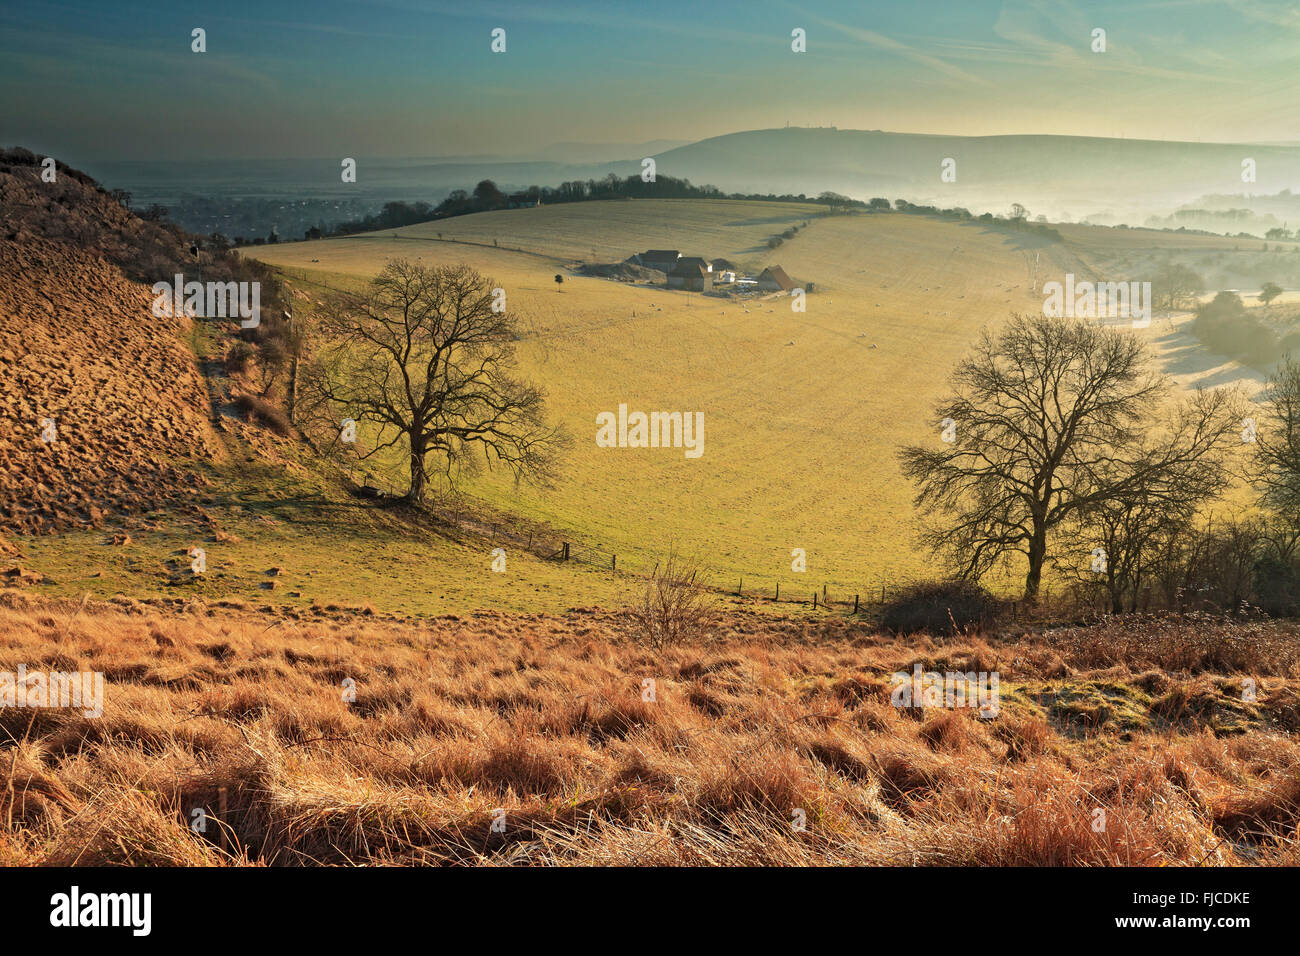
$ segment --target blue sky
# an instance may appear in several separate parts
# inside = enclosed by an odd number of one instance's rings
[[[744,129],[796,125],[962,134],[1052,133],[1232,142],[1300,141],[1300,5],[1276,0],[1136,0],[1074,3],[997,0],[810,2],[491,2],[424,0],[257,2],[20,2],[0,1],[0,142],[79,159],[522,154],[558,141],[636,143],[656,139],[692,140]],[[207,53],[189,52],[192,28],[207,30]],[[808,53],[791,53],[791,29],[806,30]],[[491,30],[506,29],[507,53],[491,53]],[[1107,53],[1091,52],[1093,28],[1107,30]]]

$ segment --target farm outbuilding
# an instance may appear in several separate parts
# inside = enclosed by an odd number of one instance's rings
[[[668,275],[667,282],[668,287],[700,292],[711,291],[713,284],[713,277],[706,264],[701,264],[702,260],[692,257],[681,259]]]
[[[675,267],[680,257],[679,250],[651,249],[638,255],[638,259],[641,266],[667,273]]]
[[[765,292],[782,291],[787,292],[795,288],[795,284],[779,265],[774,265],[763,270],[757,279],[758,289]]]
[[[703,257],[689,256],[682,256],[676,263],[677,266],[683,266],[687,268],[693,268],[698,267],[709,273],[713,272],[713,267],[709,261]]]

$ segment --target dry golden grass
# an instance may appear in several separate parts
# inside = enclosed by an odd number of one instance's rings
[[[108,682],[102,718],[67,709],[0,709],[0,864],[243,865],[384,864],[748,864],[1215,865],[1296,863],[1300,814],[1300,684],[1294,631],[1259,625],[1266,652],[1256,658],[1204,655],[1154,671],[1168,633],[1128,637],[1135,666],[1104,658],[1078,633],[936,641],[880,637],[861,623],[777,620],[728,610],[693,644],[652,651],[638,644],[628,615],[594,610],[560,617],[487,613],[414,625],[359,614],[354,620],[295,621],[196,602],[169,613],[122,598],[119,604],[40,601],[11,592],[0,597],[0,670],[100,670]],[[917,663],[934,670],[998,670],[1002,680],[1002,713],[990,721],[966,711],[901,711],[890,703],[889,675]],[[1256,702],[1233,703],[1238,664],[1259,683]],[[1114,715],[1106,721],[1076,703],[1090,693],[1108,695]],[[1176,691],[1210,709],[1159,707]],[[209,815],[206,833],[188,827],[199,807]],[[347,678],[355,680],[355,702],[343,700]],[[1225,707],[1235,718],[1229,727],[1213,719]],[[492,830],[496,810],[504,810],[504,832]],[[1094,830],[1097,809],[1105,810],[1106,828]],[[802,809],[806,830],[791,824]]]
[[[425,265],[469,263],[506,291],[510,309],[527,331],[518,345],[522,371],[547,391],[549,413],[575,437],[554,488],[517,487],[503,472],[483,472],[463,489],[493,505],[564,530],[618,558],[620,568],[648,575],[661,556],[656,541],[674,540],[703,555],[727,586],[803,594],[825,585],[841,600],[928,575],[932,562],[914,546],[910,485],[901,476],[895,456],[898,447],[940,432],[930,417],[948,373],[984,326],[1041,303],[1029,290],[1023,250],[1003,233],[912,216],[816,218],[813,210],[783,204],[646,200],[633,203],[585,203],[458,217],[396,231],[425,239],[370,236],[259,247],[256,256],[285,269],[291,288],[314,297],[324,294],[316,282],[339,288],[374,276],[390,258],[406,257]],[[730,258],[754,272],[779,263],[795,281],[816,283],[805,312],[795,313],[788,298],[742,302],[570,274],[568,257],[609,262],[655,246]],[[703,458],[596,446],[594,416],[625,402],[631,407],[703,411],[706,420]],[[775,251],[760,240],[787,227],[795,214],[811,224]],[[806,549],[809,573],[791,571],[791,548]],[[439,231],[490,245],[425,241]],[[526,253],[489,247],[499,229],[502,245],[525,247]],[[565,272],[561,293],[552,279]]]

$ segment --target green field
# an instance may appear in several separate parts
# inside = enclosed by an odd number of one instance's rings
[[[546,387],[550,415],[574,436],[554,489],[516,488],[507,474],[481,473],[464,490],[502,527],[523,522],[571,543],[577,560],[564,564],[479,530],[438,533],[348,497],[333,476],[290,443],[281,441],[276,462],[237,446],[230,460],[210,467],[212,499],[203,518],[135,522],[130,547],[110,545],[105,531],[24,540],[29,563],[46,576],[48,593],[184,597],[191,594],[277,606],[365,606],[402,615],[437,615],[489,607],[529,612],[626,603],[644,574],[672,547],[699,556],[717,587],[749,594],[805,600],[825,586],[834,600],[851,602],[938,572],[930,556],[917,547],[910,488],[899,473],[895,453],[903,443],[941,441],[929,411],[944,391],[947,374],[984,326],[1042,307],[1029,282],[1036,253],[1039,282],[1068,271],[1089,275],[1100,256],[1144,255],[1130,231],[1067,226],[1064,245],[991,226],[904,215],[823,216],[815,206],[745,202],[638,201],[586,203],[467,216],[380,234],[260,247],[255,254],[282,270],[305,317],[327,287],[359,289],[393,257],[431,264],[469,263],[501,285],[524,332],[518,352],[524,374]],[[612,262],[657,246],[736,261],[751,272],[778,263],[799,283],[816,283],[801,314],[786,296],[748,303],[574,274],[578,260]],[[703,457],[689,459],[681,449],[597,448],[595,416],[623,404],[632,410],[704,413]],[[1248,380],[1240,366],[1200,352],[1183,322],[1144,329],[1162,368],[1188,383]],[[200,580],[175,583],[185,547],[207,541],[211,572]],[[507,574],[490,572],[491,548],[501,543],[510,555]],[[775,251],[766,247],[767,236],[809,222]],[[400,493],[404,478],[397,468],[375,477]],[[795,548],[807,552],[807,572],[790,567]],[[1198,237],[1173,237],[1173,246],[1206,246]]]
[[[392,616],[423,618],[491,607],[523,611],[561,611],[569,608],[626,603],[637,586],[637,579],[584,563],[545,560],[493,535],[439,531],[352,498],[309,468],[243,461],[204,469],[213,482],[215,500],[191,511],[161,510],[126,519],[127,543],[114,543],[115,528],[23,538],[24,565],[38,569],[46,580],[36,588],[43,594],[76,598],[85,593],[186,601],[233,602],[237,605],[343,614],[370,611]],[[205,551],[206,572],[198,575],[189,573],[193,546]],[[492,571],[492,549],[498,545],[507,551],[506,569],[499,574]]]
[[[744,202],[645,201],[577,204],[463,217],[377,235],[260,248],[257,255],[310,282],[340,286],[374,274],[395,255],[432,263],[468,262],[506,288],[509,306],[531,332],[519,348],[525,371],[547,388],[553,415],[576,437],[559,487],[544,493],[485,476],[471,490],[490,502],[570,531],[579,540],[619,555],[620,567],[648,570],[671,543],[699,553],[724,584],[803,592],[828,584],[833,596],[872,593],[928,573],[930,560],[914,546],[910,491],[899,475],[894,452],[903,443],[940,439],[927,416],[947,373],[983,325],[1035,306],[1020,240],[989,229],[905,216],[815,217],[806,207]],[[652,246],[734,259],[754,270],[779,262],[796,281],[816,283],[805,313],[793,313],[788,297],[741,305],[697,294],[569,275],[558,293],[552,275],[572,258],[615,261]],[[705,454],[691,461],[679,450],[597,448],[594,418],[622,403],[631,409],[701,411],[705,421]],[[807,219],[811,224],[774,251],[763,246],[764,237]],[[497,234],[523,253],[471,245]],[[808,572],[791,572],[793,548],[807,550]],[[542,257],[554,235],[554,258]]]
[[[528,251],[558,262],[577,260],[621,261],[630,254],[652,248],[676,248],[684,255],[730,258],[743,265],[760,262],[769,237],[822,215],[827,207],[812,204],[710,200],[637,200],[576,203],[528,209],[496,211],[419,224],[373,235],[398,237],[410,240],[449,240]]]

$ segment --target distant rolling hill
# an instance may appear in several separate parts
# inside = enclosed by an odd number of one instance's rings
[[[285,237],[300,235],[307,225],[358,218],[389,200],[439,202],[451,189],[470,189],[481,179],[492,179],[504,190],[642,173],[642,158],[654,152],[658,173],[733,192],[817,195],[830,189],[863,200],[874,196],[1003,213],[1016,201],[1054,220],[1092,217],[1107,223],[1139,224],[1210,196],[1229,196],[1233,206],[1251,206],[1247,193],[1262,196],[1300,187],[1300,146],[1196,143],[1037,135],[971,137],[822,128],[789,128],[735,132],[668,149],[673,141],[657,140],[637,145],[560,143],[524,157],[463,156],[393,159],[358,157],[358,182],[341,183],[338,158],[242,161],[216,160],[182,162],[142,161],[91,164],[89,171],[108,185],[132,192],[137,207],[159,202],[172,207],[175,220],[199,232],[262,235],[274,225]],[[941,163],[948,157],[956,161],[956,182],[940,181]],[[1256,182],[1242,182],[1242,161],[1255,160]],[[253,216],[254,224],[216,215],[224,210]]]
[[[1017,201],[1054,219],[1065,213],[1075,218],[1105,212],[1129,221],[1209,193],[1230,192],[1270,193],[1300,186],[1300,147],[1177,142],[1038,135],[967,137],[820,128],[791,128],[736,132],[663,152],[656,157],[658,172],[731,191],[817,194],[828,189],[860,198],[875,196],[999,211]],[[940,180],[941,162],[948,157],[956,161],[956,182],[946,183]],[[1255,160],[1256,183],[1242,182],[1242,161]]]

